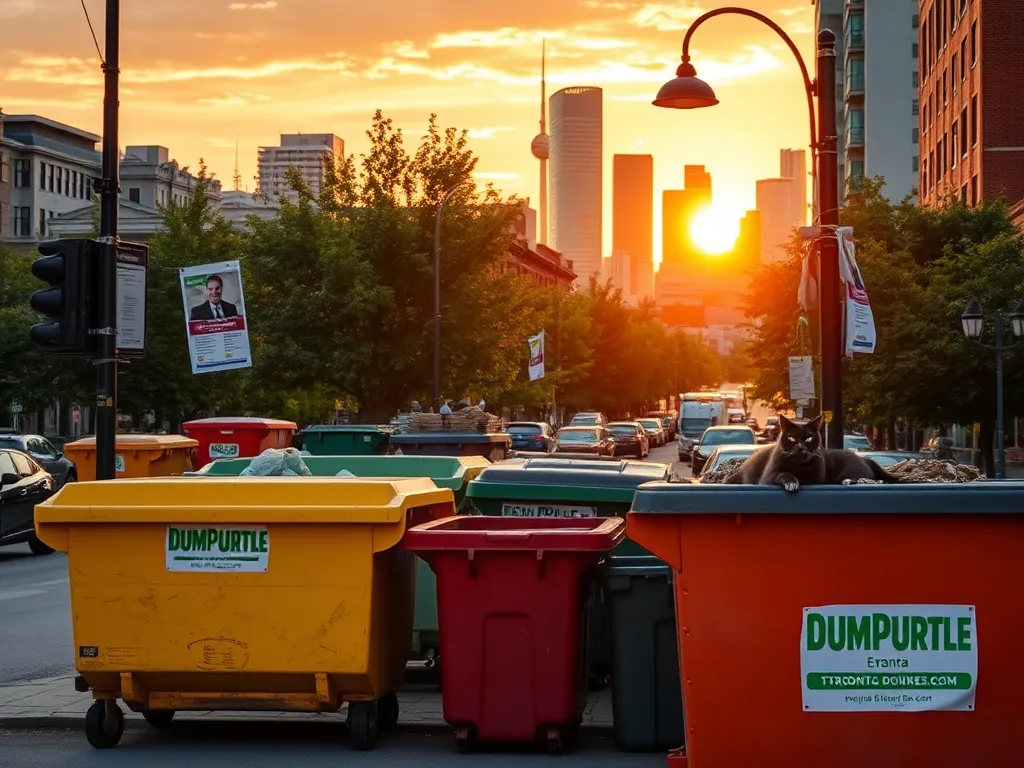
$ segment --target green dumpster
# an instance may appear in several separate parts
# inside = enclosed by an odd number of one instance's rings
[[[346,471],[357,477],[371,478],[428,477],[438,486],[451,489],[455,497],[456,508],[460,511],[467,506],[466,494],[468,483],[491,464],[488,460],[480,456],[344,456],[329,456],[312,455],[301,457],[313,476],[326,477]],[[413,639],[413,658],[434,661],[439,651],[437,592],[436,577],[424,560],[417,558],[416,588]],[[195,476],[237,476],[250,465],[251,458],[215,460],[198,471],[183,474]]]
[[[535,517],[626,517],[638,486],[647,482],[668,480],[672,471],[669,464],[622,460],[617,461],[546,458],[511,459],[488,467],[469,483],[468,500],[483,515]],[[588,643],[588,655],[592,682],[608,681],[611,664],[610,618],[603,588],[596,583]],[[627,538],[613,550],[611,560],[626,556],[653,556],[649,551]]]
[[[302,449],[313,455],[320,456],[379,455],[386,453],[389,439],[393,430],[389,427],[374,425],[316,425],[308,427],[300,432]]]

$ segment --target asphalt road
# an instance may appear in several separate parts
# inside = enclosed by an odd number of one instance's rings
[[[26,545],[0,548],[0,684],[55,676],[74,671],[71,638],[71,620],[66,557],[59,552],[44,556],[33,556]]]
[[[541,751],[481,752],[461,758],[456,752],[450,735],[399,734],[382,738],[374,752],[351,751],[336,729],[316,724],[267,724],[233,723],[179,723],[162,732],[147,728],[128,730],[116,749],[96,751],[88,745],[81,730],[0,731],[0,768],[92,768],[180,768],[222,768],[227,765],[254,768],[276,768],[289,764],[312,768],[374,766],[383,764],[421,768],[445,768],[463,759],[483,768],[515,768],[553,764],[573,768],[598,764],[605,768],[664,768],[665,754],[630,754],[617,751],[611,739],[583,739],[574,751],[553,759]]]

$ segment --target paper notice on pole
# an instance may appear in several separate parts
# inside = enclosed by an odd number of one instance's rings
[[[790,356],[789,360],[789,379],[790,399],[794,401],[812,401],[815,397],[815,382],[812,356]]]
[[[130,355],[144,353],[146,345],[146,305],[147,291],[148,247],[140,244],[120,242],[117,247],[116,255],[117,293],[117,340],[116,344],[118,352]]]
[[[801,682],[804,712],[875,712],[974,711],[978,677],[978,638],[975,606],[968,605],[833,605],[804,608],[800,642]]]
[[[871,305],[862,275],[856,260],[855,247],[852,227],[837,227],[836,234],[838,242],[840,274],[844,282],[846,290],[845,305],[845,353],[852,358],[854,352],[872,354],[876,345],[876,332]]]
[[[240,267],[238,260],[180,269],[180,274],[188,342],[193,373],[198,374],[252,367],[249,339]]]

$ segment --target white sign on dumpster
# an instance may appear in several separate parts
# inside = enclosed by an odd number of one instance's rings
[[[168,526],[165,541],[165,556],[166,570],[170,572],[213,572],[264,573],[268,571],[269,557],[269,532],[267,526],[233,526],[211,525],[207,526]]]
[[[209,454],[211,459],[232,458],[237,458],[240,454],[240,445],[231,443],[214,443],[210,445]]]
[[[800,643],[801,677],[804,712],[877,712],[974,711],[978,666],[977,624],[974,605],[832,605],[804,608]]]

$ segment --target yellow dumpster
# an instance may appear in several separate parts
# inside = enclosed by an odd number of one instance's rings
[[[192,454],[200,445],[196,440],[179,435],[117,434],[116,438],[115,475],[116,479],[178,475],[193,469]],[[87,437],[64,445],[65,455],[75,463],[79,481],[96,480],[96,437]]]
[[[36,531],[40,540],[67,554],[79,690],[91,690],[95,701],[86,716],[86,736],[96,749],[116,746],[125,723],[118,698],[156,727],[170,723],[175,711],[245,710],[335,712],[348,702],[348,725],[354,748],[373,749],[379,728],[392,727],[398,720],[397,688],[401,685],[411,645],[416,570],[413,557],[397,546],[408,526],[455,514],[452,490],[437,488],[430,479],[371,479],[298,477],[193,478],[185,477],[70,484],[35,509]]]

